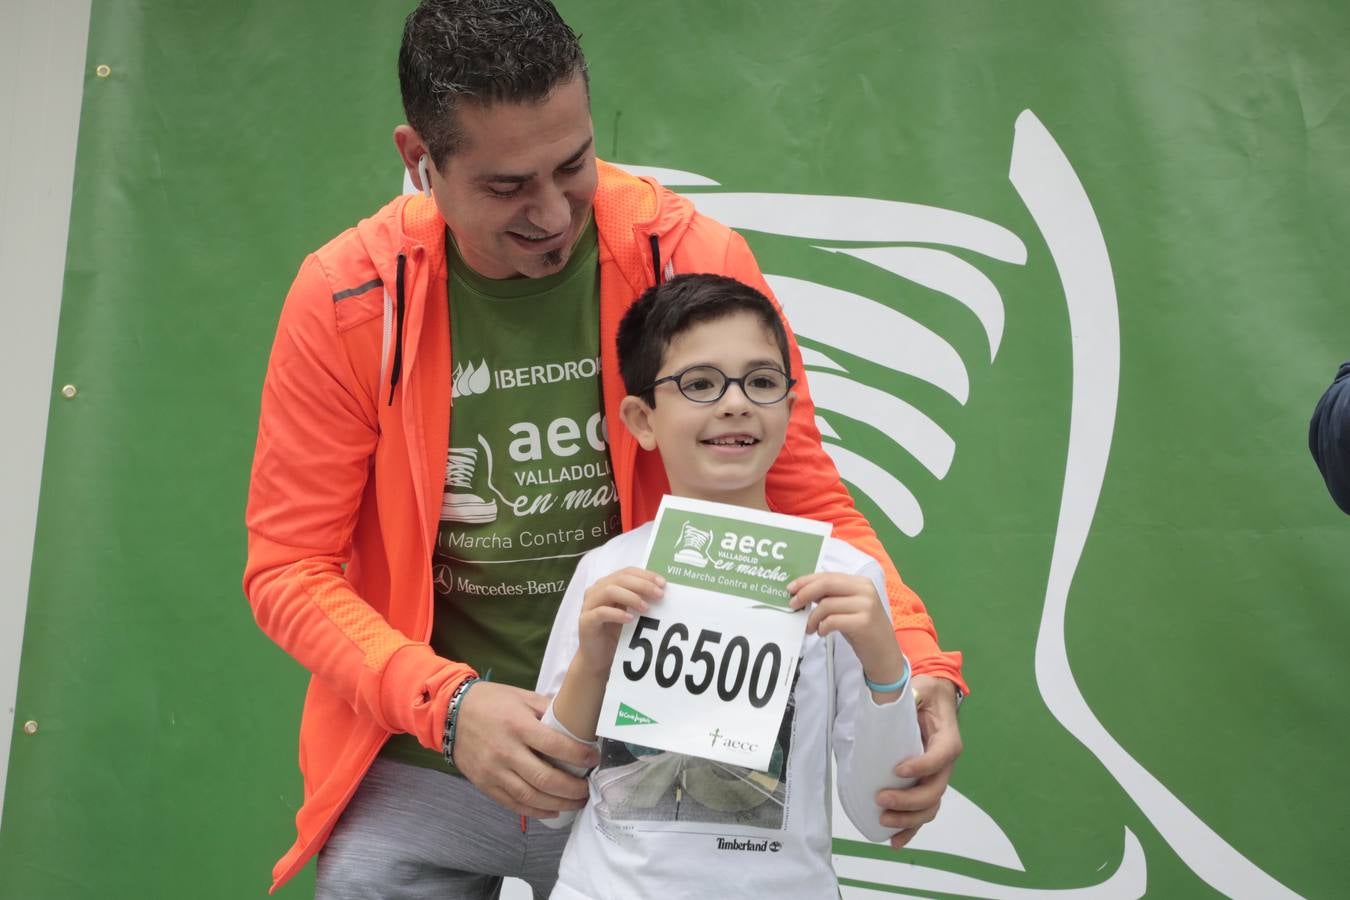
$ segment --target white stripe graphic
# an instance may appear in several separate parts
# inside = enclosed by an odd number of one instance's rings
[[[1021,264],[1026,262],[1026,247],[1012,231],[990,221],[956,211],[911,203],[862,197],[768,193],[727,193],[688,194],[701,212],[733,228],[815,240],[939,244],[965,249],[1007,262]]]
[[[826,442],[822,445],[838,467],[841,477],[855,486],[875,502],[898,529],[907,536],[914,537],[922,531],[924,521],[922,512],[917,500],[909,490],[889,473],[867,459],[835,443]]]
[[[952,463],[955,447],[953,439],[929,417],[900,398],[845,377],[827,372],[813,372],[809,378],[813,398],[820,408],[866,423],[879,430],[909,453],[938,479],[946,477]]]
[[[909,317],[861,295],[805,280],[779,275],[765,274],[766,278],[796,333],[924,381],[941,389],[964,405],[969,395],[969,380],[965,366],[956,350],[942,337]]]
[[[1048,709],[1107,769],[1187,866],[1206,882],[1229,897],[1262,900],[1298,897],[1229,845],[1125,751],[1098,721],[1076,685],[1067,657],[1064,633],[1066,600],[1094,517],[1109,457],[1118,396],[1120,357],[1118,308],[1108,251],[1091,203],[1066,157],[1038,119],[1027,109],[1017,119],[1009,177],[1042,232],[1061,277],[1068,308],[1072,341],[1073,379],[1070,430],[1062,501],[1035,655],[1035,679]]]
[[[901,247],[847,248],[817,247],[822,250],[851,256],[870,263],[930,289],[946,294],[964,305],[977,316],[988,338],[991,364],[995,359],[1003,335],[1005,312],[1001,297],[994,283],[979,269],[962,259],[946,251],[921,247]]]
[[[834,855],[834,866],[839,877],[985,900],[1136,900],[1144,895],[1146,888],[1146,864],[1142,849],[1135,835],[1127,827],[1121,864],[1109,879],[1099,884],[1080,888],[1057,889],[1014,887],[916,865],[866,858]],[[893,894],[846,885],[841,892],[843,898],[890,898]]]
[[[678,186],[703,186],[707,187],[718,186],[719,183],[705,176],[682,170],[660,167],[626,164],[628,163],[610,163],[634,175],[654,178],[662,185],[667,187]]]
[[[823,353],[806,347],[799,347],[804,365],[819,368],[836,370],[842,372],[846,371],[845,367]]]

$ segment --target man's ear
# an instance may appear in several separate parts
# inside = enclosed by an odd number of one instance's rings
[[[644,400],[636,396],[628,395],[620,403],[619,412],[624,424],[643,449],[650,451],[656,449],[656,441],[652,418],[654,411]]]
[[[414,185],[424,194],[429,186],[423,183],[419,170],[419,161],[430,153],[429,149],[413,127],[405,123],[397,126],[393,132],[393,139],[401,159]]]

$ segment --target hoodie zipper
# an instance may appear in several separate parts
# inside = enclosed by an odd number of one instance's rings
[[[401,377],[403,349],[403,330],[405,307],[405,276],[406,256],[403,252],[397,256],[396,272],[395,331],[394,353],[390,379],[390,391],[387,405],[392,406],[395,388]]]
[[[649,241],[651,249],[653,270],[653,285],[659,285],[663,282],[662,273],[659,238],[656,233],[649,234]]]

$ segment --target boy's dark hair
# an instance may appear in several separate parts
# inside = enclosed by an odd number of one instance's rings
[[[579,76],[588,87],[588,71],[578,38],[548,0],[422,0],[406,19],[398,63],[400,87],[406,119],[428,145],[432,162],[439,171],[463,143],[454,113],[464,100],[480,104],[537,102],[546,98],[554,88]]]
[[[790,372],[790,361],[786,329],[773,303],[757,289],[729,277],[713,274],[684,274],[645,291],[623,316],[617,334],[619,366],[627,394],[640,397],[650,405],[655,405],[654,392],[649,387],[659,376],[666,352],[672,340],[695,325],[719,319],[741,312],[755,314],[775,340],[782,358],[784,371]]]

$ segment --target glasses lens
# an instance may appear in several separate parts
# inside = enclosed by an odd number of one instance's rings
[[[752,370],[744,376],[743,382],[746,395],[752,401],[758,403],[774,403],[784,398],[788,390],[788,380],[786,374],[777,369],[765,367]]]
[[[685,397],[696,402],[712,402],[721,396],[725,388],[725,375],[718,369],[708,366],[700,366],[685,371],[679,379],[678,386]]]

